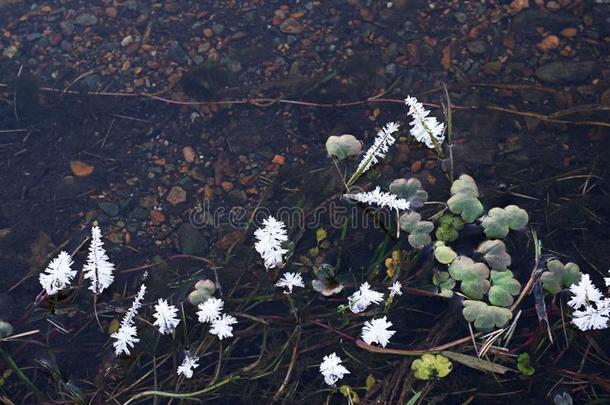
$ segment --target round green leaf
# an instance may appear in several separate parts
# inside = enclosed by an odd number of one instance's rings
[[[521,230],[527,225],[529,218],[526,211],[514,205],[510,205],[504,208],[495,207],[491,209],[487,215],[482,219],[482,225],[487,238],[492,239],[501,239],[507,236],[510,230]]]
[[[464,305],[463,314],[465,319],[469,322],[474,322],[475,329],[482,330],[487,330],[496,327],[504,327],[512,317],[512,313],[509,309],[488,305],[484,302],[480,301],[467,300],[462,304]]]
[[[509,307],[514,301],[513,297],[519,294],[521,290],[521,284],[513,277],[513,273],[510,271],[495,271],[491,270],[491,281],[492,285],[489,291],[489,299],[490,303],[496,306]]]
[[[448,375],[452,369],[452,364],[449,359],[441,355],[435,355],[426,353],[421,356],[422,357],[412,362],[411,368],[414,373],[415,378],[422,380],[429,380],[436,377],[442,378]]]
[[[454,181],[451,188],[452,197],[447,202],[449,208],[452,213],[460,215],[465,222],[472,223],[483,214],[484,209],[481,203],[478,199],[479,195],[478,189],[474,179],[470,176],[463,174]]]
[[[545,271],[541,276],[542,285],[545,290],[552,294],[557,294],[562,290],[569,287],[573,284],[579,282],[581,277],[581,273],[578,265],[574,263],[570,262],[564,265],[561,261],[554,259],[546,263],[548,271]]]
[[[326,148],[328,155],[337,159],[342,160],[348,157],[353,156],[357,156],[361,152],[362,148],[362,143],[356,139],[353,135],[346,134],[339,136],[331,136],[327,139],[326,144]]]
[[[428,199],[428,193],[424,190],[421,182],[416,178],[411,178],[408,180],[401,178],[402,179],[397,179],[392,182],[389,187],[389,191],[400,198],[407,200],[410,204],[411,209],[421,208]]]
[[[464,256],[458,256],[451,264],[448,269],[451,277],[461,282],[460,288],[463,293],[470,298],[474,299],[481,300],[490,287],[490,283],[488,279],[489,275],[489,268],[483,263],[474,262],[471,258]]]
[[[499,240],[488,240],[483,242],[478,246],[477,251],[478,253],[482,254],[486,262],[492,270],[502,271],[506,270],[511,263],[511,256],[506,251],[506,247],[503,241]]]
[[[447,246],[441,241],[436,241],[434,249],[434,254],[437,261],[442,264],[449,264],[453,262],[457,256],[451,247]]]

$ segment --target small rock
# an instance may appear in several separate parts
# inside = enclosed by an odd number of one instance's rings
[[[59,23],[62,34],[63,34],[67,36],[72,34],[74,30],[74,26],[73,22],[69,21],[63,21]]]
[[[214,35],[214,31],[210,28],[205,28],[203,31],[203,33],[206,38],[210,38]]]
[[[98,206],[104,213],[110,217],[114,217],[118,216],[120,209],[119,204],[110,202],[99,202]]]
[[[187,194],[186,192],[182,187],[178,186],[173,186],[170,190],[170,191],[165,199],[174,206],[187,201]]]
[[[236,206],[245,204],[248,200],[246,193],[242,190],[236,189],[232,189],[228,194],[226,199],[229,205],[231,205]]]
[[[554,1],[548,1],[550,2],[546,3],[546,8],[550,11],[554,12],[559,10],[561,9],[561,5],[558,3]]]
[[[8,58],[11,59],[16,55],[18,50],[15,46],[11,45],[4,49],[2,54],[3,56]]]
[[[148,213],[146,209],[140,206],[136,206],[132,211],[131,214],[135,219],[140,220],[144,220],[148,217]]]
[[[467,20],[467,16],[465,13],[461,12],[456,12],[454,15],[454,17],[458,23],[462,24]]]
[[[82,13],[77,16],[74,20],[74,24],[84,26],[93,26],[97,24],[98,23],[98,19],[94,14],[88,13]]]
[[[221,181],[221,187],[225,192],[229,192],[230,191],[234,188],[234,184],[231,182],[227,181],[223,181],[222,183]]]
[[[508,13],[511,15],[515,15],[524,9],[529,8],[529,0],[513,0],[508,7]]]
[[[596,62],[592,61],[575,62],[567,61],[563,62],[551,62],[536,69],[535,74],[538,79],[545,82],[552,83],[565,84],[578,83],[586,80],[594,71],[596,67]]]
[[[474,55],[480,55],[484,54],[487,50],[487,45],[484,41],[480,40],[475,40],[477,41],[471,41],[466,43],[466,46],[470,53]]]
[[[272,160],[272,163],[280,165],[284,165],[285,163],[285,157],[281,155],[275,155]]]
[[[177,41],[171,41],[167,51],[167,56],[174,61],[180,64],[184,64],[188,62],[188,55]]]
[[[561,29],[560,35],[564,37],[565,38],[573,38],[577,36],[578,32],[579,31],[575,28],[569,27],[562,30]]]
[[[188,146],[187,146],[182,149],[184,160],[189,163],[195,162],[194,161],[196,156],[194,151],[192,147]]]
[[[128,35],[124,37],[121,42],[121,46],[126,47],[132,44],[134,40],[132,35]]]
[[[116,8],[114,7],[109,7],[105,9],[105,13],[108,17],[112,18],[116,18],[118,14],[118,12]]]
[[[545,53],[558,47],[560,42],[558,37],[554,35],[549,35],[546,37],[540,42],[536,45],[537,49]]]
[[[288,18],[282,22],[280,26],[280,30],[285,33],[292,34],[299,34],[304,31],[304,26],[297,20],[293,18]]]
[[[410,168],[411,172],[414,173],[415,173],[419,172],[422,168],[422,162],[419,160],[415,160],[417,161],[413,162]]]
[[[149,215],[154,224],[159,225],[165,222],[165,216],[162,212],[155,210],[150,210]]]
[[[177,231],[178,242],[181,253],[191,255],[205,255],[209,248],[208,242],[200,232],[199,230],[189,223],[183,223]]]
[[[73,160],[71,161],[70,162],[70,168],[73,174],[78,177],[86,177],[90,175],[94,172],[94,167],[86,163],[79,160]]]

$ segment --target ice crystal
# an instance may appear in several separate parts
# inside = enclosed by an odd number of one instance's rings
[[[210,333],[216,335],[220,339],[233,336],[233,324],[237,323],[237,321],[232,315],[223,314],[216,319],[212,321],[212,325],[210,329]]]
[[[144,295],[146,291],[146,287],[143,283],[130,308],[124,316],[122,320],[118,331],[110,336],[116,340],[112,343],[117,356],[123,353],[130,355],[130,351],[129,348],[134,346],[135,343],[139,342],[139,338],[137,338],[137,330],[133,319],[136,315],[138,310],[141,308]]]
[[[602,297],[601,291],[592,283],[589,274],[583,274],[579,282],[571,285],[570,290],[572,297],[568,304],[573,308],[578,309],[593,302],[598,302]]]
[[[286,272],[275,285],[277,287],[286,288],[286,294],[292,293],[293,287],[304,287],[304,283],[301,274],[296,272],[290,273],[292,272]]]
[[[197,306],[199,310],[197,313],[199,322],[205,323],[212,322],[220,317],[222,309],[224,304],[223,300],[218,298],[211,297],[207,299],[207,300]]]
[[[155,312],[153,315],[156,319],[153,325],[158,327],[161,335],[174,333],[176,327],[180,321],[177,315],[178,310],[174,305],[169,305],[167,301],[163,299],[159,299],[157,305],[155,305]]]
[[[364,311],[367,307],[373,303],[378,304],[383,300],[383,293],[378,292],[371,289],[369,283],[365,282],[360,286],[359,290],[352,294],[348,299],[348,305],[352,312],[357,313]]]
[[[381,207],[385,207],[393,209],[397,211],[403,210],[407,210],[410,208],[410,204],[407,200],[400,198],[393,194],[387,192],[381,191],[379,187],[377,187],[372,191],[353,194],[344,194],[344,197],[356,201],[372,205],[376,205]]]
[[[385,125],[378,133],[372,146],[367,151],[360,162],[356,172],[361,174],[367,171],[372,166],[384,158],[390,147],[394,144],[396,140],[393,135],[399,129],[399,125],[393,121]]]
[[[77,271],[70,269],[73,262],[70,255],[66,251],[61,251],[57,257],[50,262],[44,272],[39,275],[39,282],[46,291],[48,295],[52,295],[69,286]]]
[[[594,303],[585,306],[583,310],[575,310],[572,315],[573,315],[572,321],[580,330],[584,331],[592,329],[604,329],[608,327],[608,323],[610,319],[610,298],[604,298],[606,299],[601,299]]]
[[[110,262],[103,245],[101,238],[101,232],[99,226],[93,226],[91,232],[91,240],[89,248],[89,252],[87,262],[83,268],[84,278],[91,280],[90,290],[99,295],[103,290],[107,288],[113,283],[114,279],[113,273],[114,269],[114,265]]]
[[[255,244],[255,250],[260,254],[264,261],[264,265],[268,270],[283,262],[283,255],[289,251],[281,247],[282,243],[288,240],[287,234],[284,223],[271,216],[263,221],[264,228],[260,228],[255,231],[255,236],[257,240]]]
[[[384,347],[386,346],[390,339],[396,332],[388,329],[394,324],[386,320],[388,319],[384,316],[384,317],[370,321],[365,322],[362,332],[362,339],[368,344],[377,343]]]
[[[345,374],[351,373],[342,365],[342,359],[335,354],[337,353],[332,353],[324,357],[319,369],[324,378],[325,382],[329,385],[334,385],[338,380],[343,378]]]
[[[182,374],[188,379],[192,378],[194,371],[199,365],[198,363],[199,357],[187,354],[182,363],[177,370],[178,375]]]
[[[388,288],[390,291],[390,298],[393,298],[394,296],[398,296],[402,295],[402,290],[401,292],[402,287],[401,283],[399,281],[395,281],[392,286],[388,287]]]
[[[425,109],[422,103],[419,102],[416,98],[408,96],[405,100],[405,104],[409,107],[408,115],[413,119],[410,123],[411,127],[410,134],[415,137],[417,141],[425,143],[428,148],[435,148],[444,142],[445,136],[444,137],[445,127],[443,123],[439,123],[435,117],[429,117],[430,111]]]

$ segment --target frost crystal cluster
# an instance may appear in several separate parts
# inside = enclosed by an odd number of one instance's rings
[[[333,353],[324,357],[322,362],[320,365],[320,372],[324,377],[325,382],[329,385],[335,384],[338,380],[343,378],[345,374],[351,373],[342,365],[342,359],[337,356],[336,353]]]
[[[113,283],[114,279],[113,273],[114,269],[114,265],[110,262],[103,245],[101,238],[101,232],[99,226],[93,226],[91,233],[91,240],[87,262],[83,268],[84,278],[91,280],[91,284],[88,288],[97,295],[107,288]]]
[[[146,291],[146,286],[142,285],[130,308],[122,319],[119,330],[110,336],[116,340],[113,344],[117,356],[123,353],[130,355],[129,347],[133,348],[134,344],[140,340],[137,336],[137,329],[134,323],[134,318],[141,307],[143,298]]]
[[[396,140],[393,135],[399,129],[399,125],[393,121],[385,125],[378,133],[372,146],[367,151],[360,162],[356,172],[361,174],[365,172],[374,164],[375,164],[384,158],[390,147],[394,144]]]
[[[395,331],[389,329],[393,324],[386,319],[385,315],[384,317],[370,321],[365,322],[362,333],[362,339],[368,344],[377,343],[384,347],[386,346],[390,338],[394,335]]]
[[[227,314],[222,314],[220,317],[212,321],[212,324],[210,329],[210,333],[217,336],[221,341],[223,338],[232,337],[233,335],[233,324],[237,323],[237,319],[232,316]]]
[[[410,204],[407,200],[400,198],[393,194],[386,192],[380,190],[380,187],[377,187],[372,191],[354,194],[344,194],[344,197],[356,201],[372,205],[376,205],[381,207],[385,207],[393,209],[397,211],[403,210],[407,210],[410,208]]]
[[[402,295],[402,290],[401,292],[402,287],[401,283],[399,281],[395,281],[392,286],[388,287],[388,288],[390,291],[389,295],[391,299],[392,298],[395,296],[399,296]]]
[[[185,358],[180,366],[178,367],[177,372],[178,375],[182,374],[188,379],[192,378],[194,371],[199,365],[198,363],[199,357],[191,355],[187,353]]]
[[[238,322],[232,315],[222,314],[224,303],[222,299],[211,297],[204,302],[198,305],[199,311],[197,312],[198,320],[202,323],[211,323],[210,333],[216,335],[220,339],[233,336],[233,325]]]
[[[177,313],[178,309],[174,305],[169,305],[167,301],[163,299],[159,299],[157,305],[155,305],[155,312],[153,315],[156,319],[153,325],[158,327],[160,334],[170,334],[174,332],[176,327],[180,321],[177,317]]]
[[[444,137],[445,127],[443,123],[439,123],[435,117],[429,117],[430,111],[425,109],[421,103],[416,98],[408,96],[404,101],[409,108],[408,114],[412,120],[410,123],[411,127],[410,134],[415,137],[417,141],[425,143],[428,148],[435,148],[444,142],[445,136]]]
[[[303,288],[305,285],[302,277],[300,273],[294,272],[285,272],[278,282],[274,285],[277,287],[284,288],[287,290],[283,291],[287,294],[292,293],[293,287],[299,287]]]
[[[604,329],[608,327],[608,323],[610,319],[610,298],[604,298],[602,292],[592,283],[589,274],[583,274],[579,282],[570,286],[570,293],[573,295],[568,304],[575,309],[572,314],[573,318],[572,321],[580,330],[584,331],[592,329]]]
[[[73,262],[70,255],[66,251],[61,251],[58,256],[49,263],[45,271],[39,275],[39,282],[46,291],[49,296],[57,293],[68,286],[69,286],[77,271],[70,269]]]
[[[365,310],[369,305],[373,304],[377,304],[383,301],[383,293],[378,292],[371,289],[368,282],[364,282],[357,291],[348,298],[348,305],[351,310],[355,313],[359,313]]]
[[[255,250],[260,254],[264,261],[264,265],[268,270],[283,262],[283,255],[289,251],[282,248],[280,245],[288,240],[287,234],[284,223],[271,216],[266,219],[263,222],[264,227],[256,230],[254,234],[257,240],[255,244]]]

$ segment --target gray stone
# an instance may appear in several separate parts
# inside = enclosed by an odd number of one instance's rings
[[[116,217],[119,213],[119,204],[115,203],[107,202],[99,202],[98,206],[104,213],[111,217]]]
[[[208,242],[198,229],[189,223],[183,223],[177,231],[178,242],[181,253],[191,255],[205,255],[209,249]]]
[[[74,31],[74,24],[70,21],[63,21],[59,24],[63,35],[71,35]]]
[[[97,24],[98,23],[98,19],[94,14],[88,13],[82,13],[77,16],[74,20],[74,24],[84,26],[93,26]]]
[[[587,80],[594,71],[596,67],[596,62],[592,61],[575,62],[567,61],[565,62],[551,62],[536,69],[535,74],[538,79],[545,82],[559,84],[568,84],[579,83]]]
[[[566,12],[548,13],[536,8],[531,8],[517,14],[512,21],[512,29],[517,35],[522,34],[535,34],[537,27],[543,27],[550,32],[556,32],[568,26],[574,26],[577,22],[574,16]]]
[[[177,41],[172,41],[169,46],[167,52],[167,56],[174,61],[181,64],[186,64],[188,61],[188,55]]]
[[[480,40],[475,40],[477,41],[471,41],[466,43],[466,46],[469,52],[474,55],[480,55],[484,54],[487,50],[487,45],[484,41]]]

